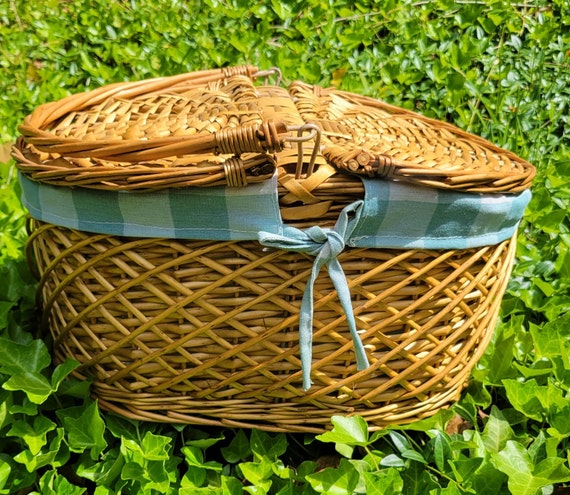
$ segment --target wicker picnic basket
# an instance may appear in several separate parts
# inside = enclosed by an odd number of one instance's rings
[[[333,414],[360,414],[372,429],[427,417],[456,399],[491,337],[515,253],[516,224],[506,239],[474,247],[439,249],[424,247],[366,247],[348,240],[368,187],[396,187],[438,195],[456,194],[468,198],[518,197],[528,191],[535,168],[515,155],[456,128],[364,96],[294,81],[287,89],[268,81],[276,72],[241,66],[107,86],[38,107],[20,127],[21,136],[13,150],[31,214],[29,252],[40,278],[38,293],[45,327],[50,329],[57,363],[71,357],[79,362],[75,376],[92,380],[92,391],[102,408],[136,419],[297,432],[320,432],[328,427]],[[263,238],[172,238],[159,235],[134,235],[86,229],[56,220],[75,208],[96,216],[117,199],[134,200],[142,223],[156,208],[143,209],[146,199],[187,193],[193,202],[197,194],[251,194],[238,204],[255,203],[269,184],[274,190],[284,228]],[[208,216],[211,204],[202,199],[184,214]],[[33,206],[34,198],[58,209],[51,217]],[[72,208],[62,206],[69,194],[78,195]],[[252,207],[251,217],[263,216],[265,208]],[[282,239],[289,228],[299,239]],[[249,213],[240,211],[237,218],[249,222]]]

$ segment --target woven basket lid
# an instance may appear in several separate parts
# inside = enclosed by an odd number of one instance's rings
[[[293,177],[298,181],[307,181],[322,167],[328,167],[326,175],[338,192],[359,182],[356,175],[404,181],[432,187],[479,193],[518,192],[528,188],[535,173],[534,167],[514,154],[453,126],[370,98],[332,88],[325,88],[294,81],[287,89],[257,82],[269,74],[250,65],[191,73],[131,83],[118,83],[40,106],[20,126],[21,137],[13,152],[20,170],[34,180],[58,185],[127,190],[219,185],[240,186],[270,178],[279,167],[282,183]],[[301,191],[296,199],[305,203],[316,202]],[[286,193],[291,194],[295,187],[288,187]]]

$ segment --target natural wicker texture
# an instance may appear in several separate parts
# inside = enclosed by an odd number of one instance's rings
[[[308,255],[264,248],[255,242],[213,242],[122,238],[87,233],[35,222],[29,245],[41,274],[40,293],[43,300],[43,322],[52,332],[57,362],[71,357],[82,363],[75,375],[93,379],[93,391],[102,407],[136,419],[240,427],[253,427],[276,431],[319,432],[328,427],[332,414],[361,414],[375,430],[391,423],[402,423],[429,416],[456,399],[491,336],[515,252],[515,239],[494,246],[456,251],[348,249],[339,256],[352,294],[354,311],[371,364],[370,368],[357,373],[346,319],[325,272],[315,282],[315,320],[312,375],[314,385],[307,393],[302,390],[297,326],[301,299],[314,259]]]
[[[314,385],[303,391],[298,329],[301,300],[315,260],[310,255],[263,247],[256,242],[223,242],[125,238],[79,231],[33,221],[28,247],[40,278],[39,292],[44,326],[52,332],[56,360],[72,357],[81,363],[75,376],[93,380],[93,393],[103,408],[142,420],[260,428],[276,431],[320,432],[329,426],[332,414],[361,414],[373,429],[426,417],[455,400],[491,337],[515,252],[515,239],[476,249],[447,251],[347,248],[337,257],[347,277],[356,319],[371,367],[357,372],[351,337],[344,312],[327,274],[321,273],[314,284],[314,324],[311,375]],[[239,187],[277,175],[281,216],[287,224],[301,228],[334,225],[343,207],[365,196],[360,175],[470,193],[518,192],[528,188],[536,169],[516,155],[455,127],[360,95],[294,82],[287,89],[257,82],[272,74],[249,65],[108,86],[38,107],[20,127],[22,135],[13,151],[19,170],[33,180],[58,186],[134,191],[213,186]]]
[[[516,155],[455,127],[372,99],[341,91],[295,82],[287,90],[276,86],[260,86],[253,84],[259,75],[255,67],[246,67],[202,72],[135,83],[121,83],[96,91],[71,96],[61,101],[42,105],[28,117],[20,128],[23,137],[14,152],[22,170],[36,180],[59,185],[120,189],[149,189],[227,184],[240,185],[269,177],[276,167],[271,157],[275,152],[279,167],[279,154],[296,136],[292,128],[308,124],[321,130],[321,156],[338,169],[346,172],[401,180],[434,187],[476,192],[516,192],[528,188],[535,169]],[[306,168],[286,171],[300,179],[312,174]],[[238,167],[228,182],[224,180],[227,169]],[[357,178],[344,178],[344,182],[359,184]],[[224,166],[227,159],[232,159],[232,167]]]
[[[290,91],[304,120],[321,127],[325,143],[322,154],[331,163],[340,169],[349,172],[415,183],[431,187],[476,192],[517,192],[528,188],[535,173],[534,167],[513,153],[506,151],[479,137],[465,132],[450,124],[428,118],[374,99],[330,88],[325,89],[296,81],[290,86]]]

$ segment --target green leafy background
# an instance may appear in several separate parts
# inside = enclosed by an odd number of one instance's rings
[[[569,482],[570,388],[570,152],[569,148],[570,60],[570,11],[565,0],[523,2],[452,0],[275,0],[259,2],[240,0],[45,0],[38,2],[3,0],[0,7],[0,249],[0,494],[282,494],[508,494],[525,495],[566,493]],[[538,166],[532,199],[521,225],[515,269],[502,306],[501,319],[489,349],[475,369],[460,402],[430,419],[369,434],[363,418],[331,418],[333,430],[319,436],[139,423],[101,412],[89,396],[88,384],[66,378],[76,364],[70,360],[54,368],[44,342],[35,338],[34,281],[23,257],[26,215],[19,202],[19,189],[7,151],[24,116],[41,103],[117,81],[133,80],[246,62],[264,68],[279,66],[286,82],[296,79],[362,93],[454,124],[513,151]]]

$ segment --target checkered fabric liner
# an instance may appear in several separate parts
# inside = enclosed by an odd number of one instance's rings
[[[64,188],[32,181],[20,174],[23,204],[36,219],[79,230],[122,236],[226,241],[231,240],[258,240],[260,232],[286,235],[291,228],[285,225],[280,217],[276,176],[265,182],[241,188],[218,187],[173,189],[148,192],[110,191],[81,188]],[[365,194],[360,219],[345,244],[354,247],[419,249],[462,249],[496,244],[512,236],[531,197],[529,190],[514,194],[480,194],[457,192],[376,179],[362,179],[365,186]]]

